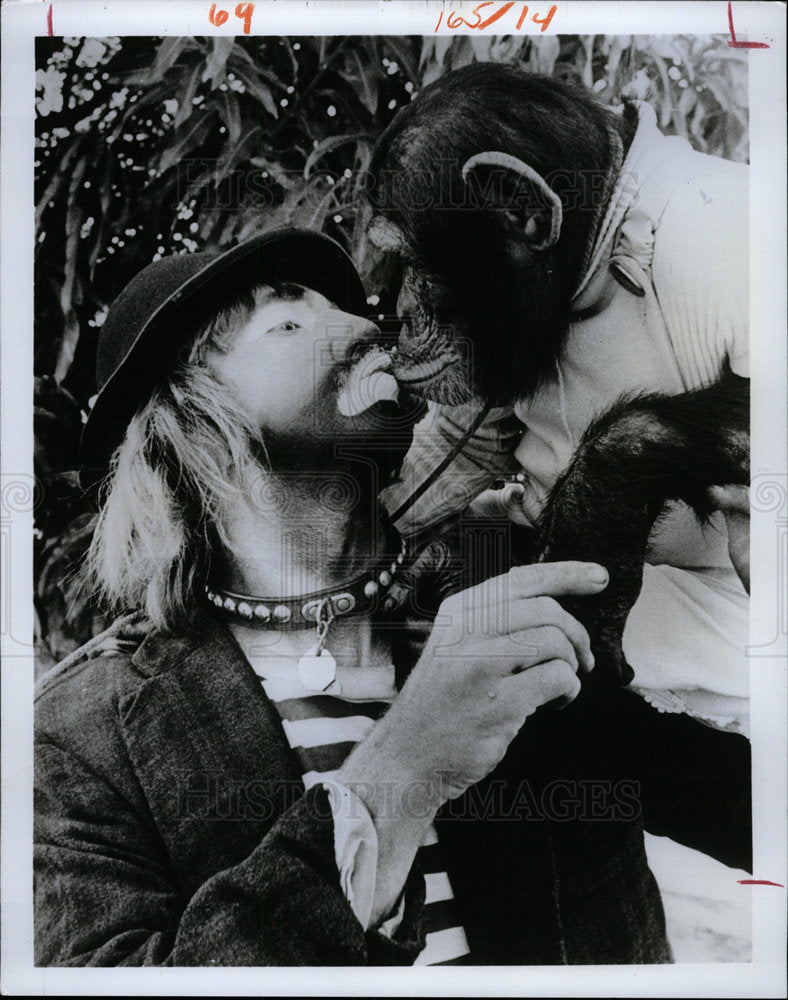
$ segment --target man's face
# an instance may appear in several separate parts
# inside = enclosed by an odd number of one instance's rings
[[[397,384],[387,370],[391,366],[388,354],[373,345],[381,331],[367,319],[344,312],[317,291],[290,284],[278,290],[265,291],[253,315],[237,332],[229,350],[211,357],[210,364],[235,392],[261,430],[263,439],[291,440],[308,449],[335,440],[383,431],[388,414],[396,410]],[[377,405],[388,400],[388,408]]]

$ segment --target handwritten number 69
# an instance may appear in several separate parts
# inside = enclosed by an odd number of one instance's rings
[[[248,35],[251,31],[251,21],[254,10],[254,4],[250,3],[239,3],[235,8],[234,12],[236,17],[243,21],[243,33]],[[208,16],[210,23],[218,27],[222,26],[227,22],[229,15],[227,11],[222,9],[217,10],[217,6],[214,2],[211,6]]]

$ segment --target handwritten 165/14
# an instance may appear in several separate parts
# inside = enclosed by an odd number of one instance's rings
[[[475,7],[467,19],[453,10],[449,12],[446,21],[446,26],[451,29],[466,27],[471,29],[482,30],[499,21],[515,6],[514,0],[504,3],[491,12],[487,11],[483,15],[481,10],[494,6],[494,0],[486,0]],[[557,9],[557,5],[553,4],[545,16],[541,17],[538,12],[534,12],[531,19],[536,24],[540,25],[541,33],[547,29]],[[529,5],[523,4],[519,12],[519,16],[515,25],[515,30],[521,30],[529,11]],[[443,19],[442,10],[434,30],[437,32]]]

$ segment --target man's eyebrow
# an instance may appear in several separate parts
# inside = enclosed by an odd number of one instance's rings
[[[306,287],[295,283],[287,282],[283,282],[273,286],[265,286],[260,288],[256,295],[257,304],[258,308],[274,301],[286,301],[288,302],[299,301],[305,297],[308,291]]]

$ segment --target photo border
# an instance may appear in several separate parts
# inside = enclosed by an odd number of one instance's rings
[[[61,969],[32,966],[32,703],[34,671],[32,541],[35,488],[32,466],[33,192],[34,40],[49,31],[62,36],[240,34],[241,23],[232,17],[219,29],[208,23],[208,0],[105,0],[56,0],[55,4],[5,2],[2,13],[2,141],[0,167],[0,260],[2,492],[0,496],[2,687],[2,991],[9,994],[296,995],[718,996],[784,996],[787,889],[768,885],[741,886],[753,899],[753,962],[702,964],[659,966],[483,967],[456,969],[289,969]],[[785,7],[780,3],[733,3],[736,39],[769,45],[749,51],[751,187],[750,299],[752,351],[752,459],[753,499],[751,620],[754,879],[786,884],[786,608],[788,604],[788,503],[786,366]],[[256,3],[251,33],[277,35],[432,34],[440,9],[472,12],[475,2],[443,4],[430,0],[321,0],[266,0]],[[548,31],[552,34],[627,34],[730,33],[727,2],[647,2],[628,4],[580,0],[559,4]],[[551,4],[538,0],[532,10],[544,13]],[[539,34],[529,18],[522,31]]]

